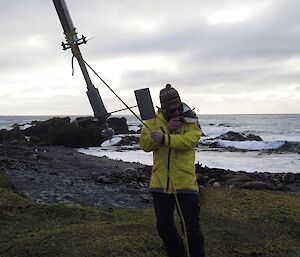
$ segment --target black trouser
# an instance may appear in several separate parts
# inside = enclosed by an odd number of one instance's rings
[[[159,234],[162,239],[168,255],[170,257],[187,257],[186,252],[184,249],[183,241],[176,228],[174,221],[174,215],[173,217],[174,207],[176,206],[175,197],[173,194],[156,193],[152,193],[154,202],[155,211],[157,219],[157,230]],[[191,257],[205,257],[204,244],[204,239],[200,229],[199,218],[200,209],[199,198],[199,194],[182,193],[177,195],[181,211],[183,215],[185,222],[188,237],[189,251]]]

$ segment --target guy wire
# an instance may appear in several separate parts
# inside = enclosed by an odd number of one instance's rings
[[[107,87],[116,97],[120,100],[133,115],[145,126],[150,130],[150,129],[138,115],[124,102],[110,86],[104,81],[90,65],[82,58],[83,61],[92,71]]]

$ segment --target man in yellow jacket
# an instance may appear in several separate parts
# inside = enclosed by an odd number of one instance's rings
[[[200,205],[199,204],[199,192],[195,172],[195,148],[202,133],[196,114],[185,104],[181,101],[178,92],[168,83],[166,87],[160,91],[160,97],[161,107],[156,114],[156,118],[147,121],[141,132],[140,140],[140,144],[144,151],[148,152],[153,151],[153,165],[150,183],[150,188],[153,198],[157,222],[157,229],[159,234],[162,239],[169,257],[183,257],[187,256],[187,250],[191,257],[205,257],[204,244],[204,239],[200,229],[199,220]],[[182,215],[184,219],[183,223],[187,233],[187,242],[185,251],[183,242],[175,226],[173,213],[175,207]]]

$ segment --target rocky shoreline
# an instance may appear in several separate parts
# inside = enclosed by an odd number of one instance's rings
[[[128,192],[126,186],[112,184],[107,186],[98,181],[98,177],[111,172],[120,172],[129,167],[134,168],[141,168],[142,166],[138,164],[119,162],[103,158],[99,158],[82,154],[71,148],[51,146],[45,147],[33,147],[26,145],[2,145],[0,147],[0,174],[7,178],[15,191],[27,196],[37,202],[43,203],[54,204],[60,203],[99,206],[126,207],[145,207],[145,205],[140,199],[139,194]]]
[[[151,172],[151,167],[135,163],[129,163],[91,156],[80,153],[73,148],[69,148],[61,146],[45,146],[41,147],[23,143],[15,143],[11,144],[0,144],[0,176],[7,178],[12,188],[16,191],[40,203],[51,204],[56,204],[60,203],[90,206],[125,207],[135,208],[150,207],[151,199],[147,189]],[[300,195],[300,174],[264,173],[254,172],[256,173],[237,172],[219,169],[212,169],[196,164],[197,177],[200,187],[223,187],[247,189],[262,189],[282,191]]]
[[[105,139],[98,124],[86,118],[81,125],[70,122],[70,118],[66,118],[55,118],[42,122],[32,122],[31,126],[22,130],[17,123],[11,131],[0,130],[0,181],[5,180],[16,191],[27,196],[37,202],[48,204],[55,204],[62,203],[95,206],[128,207],[136,208],[143,207],[150,207],[151,197],[147,190],[151,173],[151,167],[136,163],[130,163],[87,155],[78,152],[75,147],[99,146]],[[196,163],[196,173],[199,187],[223,187],[261,190],[259,189],[282,191],[294,194],[300,195],[300,173],[261,173],[257,172],[251,173],[204,167]],[[108,123],[114,130],[116,134],[123,134],[121,143],[123,152],[128,147],[133,151],[138,145],[138,134],[127,135],[131,132],[128,127],[125,118],[111,118]],[[236,141],[251,140],[260,141],[261,139],[254,135],[245,135],[232,132],[223,135],[223,139]],[[215,145],[209,145],[210,150]]]

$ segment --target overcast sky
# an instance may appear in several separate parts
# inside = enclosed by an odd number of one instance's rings
[[[300,113],[300,21],[299,16],[300,0],[187,0],[125,0],[66,0],[74,24],[79,34],[91,39],[87,44],[80,46],[83,56],[111,87],[130,105],[135,105],[134,90],[149,87],[155,105],[159,104],[158,98],[159,90],[169,83],[178,90],[183,100],[201,114],[230,113]],[[92,111],[86,95],[86,85],[79,67],[75,62],[75,75],[72,76],[70,50],[64,52],[60,45],[64,38],[63,31],[54,7],[52,0],[0,0],[0,29],[1,33],[0,64],[0,115],[28,115],[35,114],[64,115],[69,114],[90,115]],[[107,110],[112,111],[123,107],[119,101],[95,76],[91,76],[94,84],[99,90]]]

